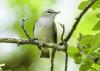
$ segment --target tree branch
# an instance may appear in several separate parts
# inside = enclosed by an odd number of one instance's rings
[[[65,47],[65,71],[67,71],[67,66],[68,68],[67,64],[68,62],[68,58],[67,47],[68,47],[67,43],[64,42],[65,44],[64,43]]]
[[[66,52],[67,50],[68,45],[67,44],[64,40],[63,37],[64,37],[65,29],[65,25],[63,24],[64,25],[60,24],[63,30],[61,37],[62,42],[64,42],[60,45],[64,45],[65,51],[65,71],[67,71],[67,65],[68,57],[68,53]]]
[[[65,29],[65,25],[64,24],[60,24],[61,28],[62,26],[63,31],[61,37],[61,41],[63,42],[64,41],[63,36],[64,38]]]
[[[0,38],[0,43],[13,43],[18,45],[21,44],[19,45],[28,44],[35,45],[44,47],[45,49],[45,47],[50,48],[55,48],[59,51],[64,51],[64,47],[60,45],[52,43],[48,43],[37,40],[34,40],[34,39],[30,41],[30,40],[25,39],[21,39],[11,38]]]
[[[55,70],[54,69],[54,60],[56,51],[57,50],[53,48],[52,50],[51,57],[51,71]]]
[[[31,40],[31,38],[27,32],[24,27],[24,25],[26,21],[27,20],[29,19],[23,18],[22,21],[22,27],[23,31],[28,39]]]
[[[70,39],[77,26],[81,19],[88,10],[97,0],[91,0],[90,2],[84,9],[80,14],[79,17],[77,17],[75,22],[69,34],[67,35],[69,36],[65,36],[67,37],[63,40],[66,42]]]
[[[67,61],[68,61],[68,53],[66,51],[67,51],[67,47],[68,47],[67,44],[68,41],[71,37],[73,33],[77,27],[78,23],[80,22],[81,19],[91,6],[98,0],[91,0],[90,3],[84,8],[84,10],[80,13],[79,17],[77,17],[76,21],[75,21],[74,25],[72,26],[72,28],[69,34],[68,34],[68,36],[67,35],[63,42],[59,44],[62,44],[65,43],[65,54],[67,55],[65,56],[65,71],[67,71]],[[67,46],[67,47],[66,46]]]

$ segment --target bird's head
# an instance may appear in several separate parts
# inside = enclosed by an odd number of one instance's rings
[[[43,12],[46,14],[54,14],[56,15],[61,12],[57,12],[51,9],[47,9],[47,10]]]
[[[57,14],[61,12],[57,12],[51,9],[48,9],[41,14],[42,19],[43,17],[46,18],[50,18],[54,19]]]

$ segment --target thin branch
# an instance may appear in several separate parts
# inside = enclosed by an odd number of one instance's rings
[[[68,45],[67,44],[64,40],[63,37],[64,37],[65,29],[65,25],[63,24],[64,25],[60,24],[63,30],[61,37],[61,39],[63,43],[59,45],[64,45],[65,53],[65,71],[67,71],[67,65],[68,57],[68,53],[66,52],[67,50]]]
[[[0,43],[11,43],[23,45],[24,44],[28,44],[40,46],[46,48],[44,47],[51,48],[55,48],[59,51],[63,51],[64,53],[64,47],[60,45],[52,43],[48,43],[37,40],[31,40],[31,41],[26,39],[22,39],[10,38],[0,38]]]
[[[51,71],[55,70],[54,69],[54,60],[56,52],[56,48],[52,48],[51,57]],[[55,34],[54,38],[55,36],[55,40],[56,42],[54,43],[57,43],[57,28],[55,24],[54,23],[53,29],[54,27],[54,36]],[[60,25],[61,25],[61,24],[60,23]]]
[[[67,71],[67,65],[68,57],[68,53],[66,51],[67,51],[67,47],[68,47],[66,42],[70,39],[77,26],[81,19],[88,10],[97,0],[91,0],[91,1],[84,9],[80,14],[78,18],[77,17],[76,21],[73,26],[70,32],[66,38],[65,37],[64,42],[61,42],[66,44],[65,45],[65,55],[66,53],[65,62],[65,71]],[[61,44],[62,43],[60,43],[60,44]]]
[[[56,48],[54,48],[52,49],[51,58],[51,71],[55,70],[54,69],[54,59],[56,51]]]
[[[26,20],[29,20],[24,18],[22,20],[22,27],[23,31],[28,39],[31,40],[31,38],[27,32],[24,27],[24,23],[25,25]]]
[[[63,42],[58,45],[64,45],[65,55],[65,71],[67,71],[67,65],[68,57],[68,53],[66,52],[67,50],[67,46],[68,48],[66,41],[65,43],[63,36],[64,38],[65,29],[65,25],[63,24],[64,25],[60,24],[61,28],[62,26],[63,31],[61,37],[61,41]]]
[[[91,0],[90,2],[84,9],[80,14],[79,17],[78,16],[70,32],[66,38],[63,40],[66,42],[69,40],[76,28],[81,19],[88,10],[97,0]]]
[[[64,25],[60,24],[61,28],[62,26],[63,31],[61,37],[61,41],[63,42],[64,41],[63,36],[64,38],[65,29],[65,25],[63,24]]]
[[[65,56],[65,71],[67,71],[67,67],[68,59],[68,53],[66,51]]]
[[[65,43],[65,71],[67,71],[67,67],[68,59],[67,47],[68,47],[67,43]]]

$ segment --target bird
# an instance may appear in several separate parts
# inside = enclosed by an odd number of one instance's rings
[[[55,17],[58,13],[59,13],[61,12],[57,12],[51,9],[48,9],[42,13],[39,18],[35,24],[34,33],[34,37],[39,40],[47,43],[57,43],[57,29],[56,25],[54,21]],[[38,46],[38,47],[41,51],[40,59],[41,58],[50,58],[50,55],[49,48]]]

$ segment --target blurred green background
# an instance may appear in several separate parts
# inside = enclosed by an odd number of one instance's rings
[[[0,0],[0,17],[1,15],[0,20],[0,37],[12,37],[26,39],[26,37],[21,27],[21,23],[23,16],[29,19],[26,23],[25,26],[27,27],[25,27],[27,31],[32,38],[34,37],[33,30],[34,25],[36,21],[43,11],[54,5],[56,2],[56,0],[42,0],[44,1],[38,0]],[[6,68],[11,69],[13,71],[46,71],[50,70],[50,59],[40,59],[40,52],[38,48],[36,47],[38,46],[28,45],[18,46],[14,44],[12,44],[4,43],[6,44],[0,43],[0,63],[4,63],[6,64]],[[60,59],[62,63],[62,65],[64,60],[62,56],[61,59]],[[57,68],[61,66],[57,64],[59,63],[56,63],[57,67],[56,70],[58,70]],[[58,55],[59,57],[59,54]]]
[[[75,17],[80,13],[80,10],[78,10],[78,5],[83,1],[77,0],[41,0],[0,0],[0,37],[12,37],[26,39],[26,37],[21,27],[21,21],[23,17],[23,16],[29,19],[26,23],[25,26],[26,29],[29,34],[32,38],[34,38],[33,29],[35,23],[43,11],[47,9],[53,9],[62,12],[55,18],[56,23],[60,23],[65,24],[66,29],[66,33],[65,36],[68,34],[72,26],[74,21],[75,21]],[[37,46],[29,45],[23,45],[18,47],[18,46],[14,44],[4,43],[0,43],[0,63],[4,63],[6,64],[6,68],[10,69],[13,71],[50,71],[50,59],[40,59],[40,52]],[[84,35],[91,34],[96,34],[96,32],[92,31],[93,27],[98,20],[96,17],[96,14],[100,11],[98,10],[93,11],[95,10],[90,9],[82,19],[77,29],[74,33],[73,38],[69,41],[69,45],[74,46],[76,45],[76,42],[80,32]],[[56,53],[55,66],[55,71],[63,71],[64,69],[64,53],[60,52],[58,52]],[[70,58],[69,57],[68,66],[68,71],[78,71],[78,65],[74,63],[74,61]],[[60,42],[60,38],[62,31],[61,26],[60,28],[59,24],[55,24],[57,25],[58,38],[58,42]]]

